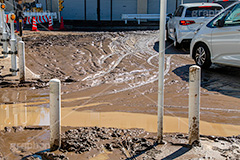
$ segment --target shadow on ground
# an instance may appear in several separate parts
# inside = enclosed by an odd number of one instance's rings
[[[165,42],[166,48],[166,53],[164,54],[189,54],[189,44],[183,44],[183,47],[178,49],[175,48],[173,44],[173,41],[167,41]],[[155,43],[154,47],[153,47],[156,52],[159,52],[159,41]]]
[[[185,146],[182,147],[173,153],[162,159],[163,160],[170,160],[175,159],[183,155],[191,150],[191,148],[187,147],[183,147]]]
[[[175,159],[185,154],[191,150],[192,148],[189,146],[185,144],[178,144],[183,147],[181,147],[181,148],[171,154],[161,160],[166,160]],[[154,149],[156,149],[154,148],[158,145],[156,142],[155,144],[149,147],[145,150],[139,154],[137,154],[129,158],[125,159],[126,160],[133,160],[145,153]]]
[[[240,98],[240,68],[231,67],[227,66],[219,65],[213,65],[212,67],[206,70],[207,69],[202,69],[201,86],[209,91],[213,91],[218,92],[225,95],[234,97],[239,98]],[[192,65],[187,65],[179,67],[172,71],[183,80],[188,82],[189,80],[189,67]]]

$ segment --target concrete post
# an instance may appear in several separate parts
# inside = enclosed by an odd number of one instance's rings
[[[8,42],[7,38],[8,40],[8,35],[6,31],[4,33],[3,31],[2,41],[3,45],[3,49],[2,53],[6,59],[7,56],[8,58]]]
[[[51,81],[50,79],[50,149],[54,151],[55,150],[59,149],[61,145],[61,135],[60,137],[61,131],[61,84],[60,80],[56,79],[52,79]]]
[[[201,74],[201,69],[199,66],[193,65],[195,66],[191,66],[189,70],[189,144],[191,145],[196,142],[199,142],[199,130],[200,112],[200,92]]]
[[[17,67],[17,59],[16,54],[17,56],[17,51],[16,46],[17,48],[17,42],[15,38],[14,29],[14,20],[11,20],[10,26],[11,24],[11,41],[10,39],[11,51],[9,52],[11,55],[11,67],[10,71],[12,72],[12,76],[17,76],[17,70],[18,72]]]
[[[19,42],[22,41],[22,37],[17,36],[17,50],[19,50]]]
[[[16,53],[17,55],[16,44],[16,40],[15,39],[11,39],[10,41],[11,49],[11,53],[10,51],[11,55],[11,67],[10,71],[12,72],[12,76],[17,76],[17,70],[18,72],[17,67],[17,58]]]
[[[160,27],[159,46],[159,69],[158,88],[158,134],[157,132],[158,143],[162,143],[163,137],[163,125],[164,107],[164,79],[165,61],[165,34],[166,14],[166,4],[167,6],[166,0],[161,0],[160,7]]]
[[[25,43],[23,41],[19,41],[18,44],[19,61],[19,72],[20,80],[21,84],[23,82],[25,82],[26,73],[25,66]]]
[[[11,20],[10,24],[11,32],[11,39],[15,39],[15,37],[14,30],[15,32],[14,27],[14,20]]]

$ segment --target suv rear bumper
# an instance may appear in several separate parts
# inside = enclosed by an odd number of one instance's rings
[[[191,41],[195,35],[194,31],[184,30],[180,30],[178,33],[178,43],[188,42],[192,42]]]

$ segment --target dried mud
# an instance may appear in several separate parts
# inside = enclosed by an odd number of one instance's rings
[[[35,139],[34,144],[31,142],[27,143],[26,138],[20,139],[23,134],[43,136],[49,133],[48,127],[26,127],[24,128],[18,127],[18,129],[14,128],[8,128],[0,132],[0,134],[5,136],[7,138],[12,137],[16,132],[21,136],[19,137],[11,138],[6,143],[6,139],[2,140],[6,145],[1,145],[1,153],[5,149],[8,151],[0,155],[8,159],[24,159],[28,160],[47,159],[51,160],[64,159],[64,160],[71,159],[109,159],[113,160],[122,159],[172,159],[176,158],[181,159],[240,159],[240,136],[230,137],[203,136],[201,134],[200,143],[196,146],[191,146],[187,145],[188,141],[188,136],[184,134],[164,134],[164,144],[157,144],[156,134],[147,132],[141,129],[126,129],[90,127],[73,128],[69,130],[69,127],[63,127],[64,132],[62,134],[62,145],[59,151],[48,151],[49,147],[47,138],[39,141],[39,137]],[[10,147],[11,152],[6,148]],[[36,152],[36,148],[40,149]]]
[[[158,31],[131,31],[128,32],[25,32],[23,39],[26,44],[26,66],[36,74],[40,75],[41,79],[20,83],[16,80],[7,80],[0,76],[0,109],[4,111],[6,119],[0,122],[0,126],[13,126],[17,119],[17,106],[29,108],[34,107],[49,108],[49,80],[53,78],[61,79],[62,86],[62,108],[72,108],[76,112],[90,111],[99,113],[104,112],[127,112],[157,115],[158,47]],[[146,132],[140,129],[124,129],[91,127],[74,129],[70,127],[64,127],[62,152],[37,153],[46,159],[77,159],[81,158],[96,159],[162,159],[171,159],[176,158],[189,159],[198,158],[207,159],[211,158],[222,159],[239,159],[239,137],[220,138],[216,137],[201,137],[203,146],[191,149],[187,145],[187,136],[180,134],[165,134],[167,144],[154,147],[155,133]],[[213,65],[209,70],[202,70],[201,101],[201,120],[216,123],[240,125],[239,117],[240,107],[240,68]],[[189,51],[182,49],[174,49],[171,43],[167,42],[165,73],[165,115],[177,117],[188,117],[188,68],[195,63],[189,56]],[[38,131],[34,130],[8,128],[11,132],[1,132],[1,143],[0,152],[5,155],[10,152],[10,159],[18,159],[39,152],[39,146],[48,143],[49,137],[49,130]],[[14,143],[23,144],[28,142],[32,143],[31,138],[38,134],[40,135],[33,140],[37,145],[35,149],[23,150],[19,146],[9,149],[10,146],[3,146],[4,143],[9,144]],[[34,119],[36,114],[31,110],[26,114]],[[111,137],[114,132],[121,132],[120,137]],[[139,143],[134,142],[134,138],[140,138]],[[125,139],[132,144],[123,144]],[[26,158],[31,159],[38,158],[31,156]],[[219,133],[217,126],[214,130]],[[102,134],[108,130],[109,134]],[[80,150],[82,144],[85,149]],[[48,145],[41,148],[48,149]],[[8,110],[13,103],[12,109]],[[119,148],[112,147],[117,145]],[[35,110],[40,112],[43,110]]]
[[[41,75],[41,81],[46,82],[52,78],[58,78],[62,81],[63,97],[70,97],[89,96],[94,97],[89,101],[94,102],[107,102],[112,104],[112,107],[104,106],[86,108],[89,110],[101,112],[104,111],[113,111],[132,112],[152,114],[156,114],[158,66],[158,31],[132,31],[130,32],[56,32],[26,33],[24,39],[26,43],[27,65],[34,73]],[[201,119],[210,122],[234,124],[239,125],[240,89],[239,83],[240,77],[240,69],[232,67],[218,66],[214,65],[211,69],[202,71],[201,108],[202,112]],[[189,56],[187,51],[184,49],[175,50],[170,42],[167,42],[165,75],[165,111],[166,115],[186,117],[188,110],[188,72],[189,68],[194,62]],[[48,83],[43,83],[42,87],[47,88],[42,90],[31,91],[33,95],[42,94],[48,94]],[[63,105],[65,107],[87,103],[86,101],[78,103]]]

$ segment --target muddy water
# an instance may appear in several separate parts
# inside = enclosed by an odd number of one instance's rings
[[[23,125],[49,125],[49,120],[48,81],[52,78],[59,78],[62,82],[62,111],[63,117],[62,124],[65,126],[90,126],[94,125],[127,128],[137,127],[145,129],[152,132],[156,131],[157,97],[158,53],[154,48],[155,43],[158,39],[158,33],[154,31],[147,32],[77,33],[44,33],[42,32],[32,36],[32,32],[27,36],[23,38],[26,43],[26,65],[35,73],[41,75],[40,84],[28,84],[24,87],[9,85],[7,81],[0,85],[0,101],[1,105],[0,120],[1,130],[4,126]],[[239,69],[220,67],[218,68],[212,68],[207,71],[203,71],[203,76],[201,92],[201,119],[210,123],[202,122],[201,134],[226,135],[232,135],[239,134],[239,127],[230,124],[240,125],[239,117],[240,107],[240,102]],[[188,72],[189,68],[194,62],[186,52],[168,49],[166,54],[165,85],[165,115],[165,132],[187,132],[188,94]],[[214,123],[223,123],[228,125],[212,124]]]
[[[113,104],[106,102],[102,103],[90,103],[85,105],[73,107],[62,108],[62,126],[83,127],[93,126],[104,127],[113,127],[126,129],[129,128],[142,128],[150,132],[157,132],[157,115],[142,114],[136,113],[114,112],[94,112],[90,110],[81,111],[77,111],[77,109],[91,107],[107,106],[111,106]],[[37,102],[16,104],[4,105],[0,105],[0,129],[2,129],[6,126],[19,126],[40,125],[42,126],[49,125],[49,108],[43,107],[28,107],[34,105],[40,105],[48,103],[48,99],[43,99]],[[218,124],[201,121],[200,127],[200,133],[206,135],[226,136],[239,135],[240,126],[234,125]],[[164,132],[175,132],[188,133],[188,119],[186,118],[164,116]],[[90,97],[79,97],[81,98],[64,99],[63,102],[69,102],[78,100],[86,99]]]

